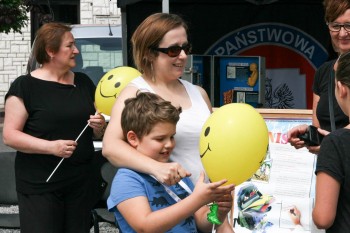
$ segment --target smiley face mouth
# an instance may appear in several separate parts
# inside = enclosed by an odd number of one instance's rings
[[[207,148],[204,152],[204,153],[199,156],[202,158],[203,158],[208,151],[208,150],[211,151],[209,143],[208,142]]]
[[[105,98],[113,98],[114,97],[115,99],[118,93],[117,91],[115,94],[108,96],[103,94],[102,91],[102,84],[104,80],[102,80],[100,84],[100,86],[99,91],[101,96]]]

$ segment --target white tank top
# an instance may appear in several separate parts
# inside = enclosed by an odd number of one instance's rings
[[[199,145],[200,134],[202,130],[203,125],[210,115],[209,109],[200,92],[196,86],[185,80],[179,79],[179,80],[184,86],[188,95],[190,98],[192,105],[189,109],[182,109],[179,122],[177,123],[175,139],[176,141],[176,145],[170,158],[171,160],[180,164],[188,171],[192,173],[191,179],[194,184],[196,184],[200,174],[204,169],[200,158]],[[155,93],[154,91],[142,77],[139,77],[131,81],[130,85],[135,86],[139,89]],[[209,180],[206,176],[206,182]]]

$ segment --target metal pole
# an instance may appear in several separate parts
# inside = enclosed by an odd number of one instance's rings
[[[169,0],[162,0],[162,12],[165,13],[169,13]]]
[[[126,16],[126,12],[125,8],[121,8],[121,15],[122,33],[122,49],[123,65],[126,66],[131,66],[128,61],[128,53],[129,47],[127,37],[128,39],[127,31]]]

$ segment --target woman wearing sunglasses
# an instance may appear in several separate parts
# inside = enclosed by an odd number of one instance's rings
[[[185,22],[178,15],[163,13],[156,13],[145,19],[138,27],[131,38],[134,62],[142,75],[131,82],[122,91],[116,101],[111,114],[111,118],[103,139],[103,155],[113,164],[119,167],[126,167],[155,176],[159,182],[170,185],[178,183],[184,177],[189,176],[195,184],[200,174],[204,169],[201,162],[199,152],[199,138],[202,127],[213,110],[208,96],[202,88],[179,78],[183,75],[188,53],[192,50],[188,40],[187,33],[188,28]],[[177,145],[171,156],[171,163],[160,163],[145,156],[138,152],[126,143],[121,128],[121,113],[124,107],[124,101],[129,98],[135,97],[138,90],[153,92],[170,102],[176,107],[181,107],[182,111],[175,135]]]
[[[202,88],[180,79],[183,74],[188,55],[192,49],[188,40],[187,33],[188,28],[184,21],[178,15],[163,13],[156,13],[145,19],[138,27],[131,38],[134,62],[142,75],[133,80],[122,90],[113,107],[110,121],[105,133],[103,141],[103,155],[113,164],[119,167],[124,167],[151,175],[156,178],[153,185],[157,186],[162,184],[175,185],[183,178],[189,176],[192,182],[196,184],[201,172],[204,171],[200,158],[199,147],[199,140],[202,127],[213,110],[208,96]],[[176,127],[176,145],[171,154],[172,163],[162,163],[150,158],[133,148],[126,142],[121,125],[121,116],[125,100],[136,97],[137,91],[146,91],[154,93],[166,100],[176,107],[182,107],[182,112]],[[220,198],[217,202],[220,214],[226,215],[232,206],[232,197],[228,195]],[[162,205],[162,208],[167,206],[167,200],[161,196],[154,199],[153,205]],[[223,226],[227,232],[233,232],[226,219]],[[153,139],[160,142],[164,140],[162,136]],[[201,182],[209,180],[202,177]]]

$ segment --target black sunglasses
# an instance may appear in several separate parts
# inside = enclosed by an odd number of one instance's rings
[[[161,52],[166,54],[170,57],[176,57],[180,54],[183,49],[186,55],[188,55],[191,51],[192,47],[191,44],[189,44],[182,46],[183,47],[177,45],[168,47],[169,48],[152,48],[153,50]]]

